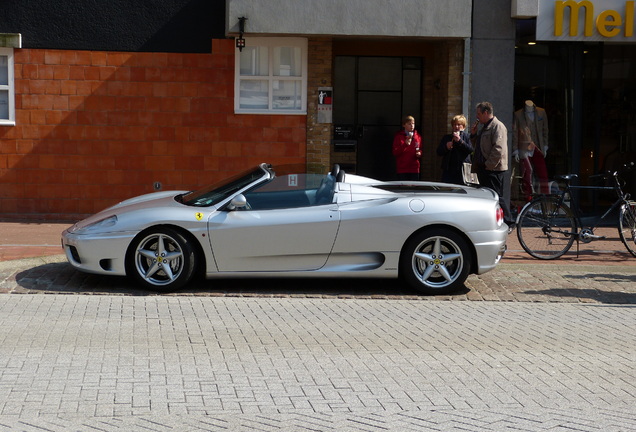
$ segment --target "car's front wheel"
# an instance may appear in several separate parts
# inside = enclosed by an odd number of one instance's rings
[[[127,267],[127,273],[147,288],[158,291],[171,291],[181,288],[191,280],[194,273],[196,256],[193,249],[183,235],[176,230],[166,227],[157,227],[141,234],[134,239],[129,248],[126,259]]]
[[[471,263],[471,251],[467,243],[459,234],[447,229],[441,228],[437,229],[428,229],[417,234],[407,242],[400,259],[400,275],[411,287],[425,294],[443,294],[460,289],[468,276]]]

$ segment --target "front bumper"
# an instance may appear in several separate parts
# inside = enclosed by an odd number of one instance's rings
[[[125,268],[125,259],[128,246],[134,237],[134,233],[79,234],[71,232],[72,228],[62,232],[62,246],[67,259],[71,265],[81,271],[96,274],[125,276]]]

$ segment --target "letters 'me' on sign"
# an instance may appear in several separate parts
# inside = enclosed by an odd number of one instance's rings
[[[539,14],[537,18],[537,40],[568,41],[591,41],[636,42],[634,34],[635,8],[636,1],[632,0],[564,0],[560,1],[548,0],[540,0],[539,7]]]

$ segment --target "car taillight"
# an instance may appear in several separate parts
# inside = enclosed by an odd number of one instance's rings
[[[496,209],[496,222],[498,227],[502,225],[503,224],[504,216],[504,212],[502,208],[498,205]]]

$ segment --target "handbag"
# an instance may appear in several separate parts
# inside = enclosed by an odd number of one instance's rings
[[[470,162],[463,162],[462,165],[462,172],[463,180],[466,185],[476,184],[477,185],[479,184],[479,180],[477,174],[472,172],[471,171],[472,167],[472,163]]]

